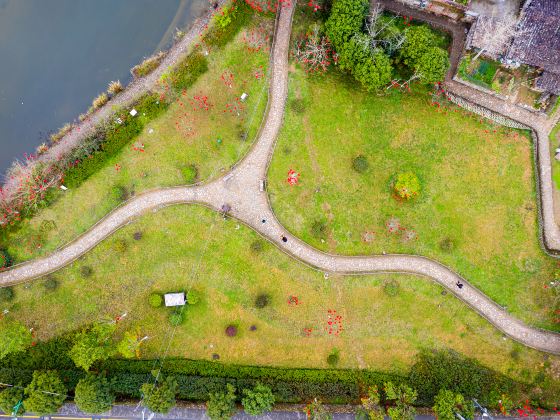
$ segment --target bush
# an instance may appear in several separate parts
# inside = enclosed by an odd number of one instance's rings
[[[143,235],[141,231],[138,231],[133,234],[133,239],[137,241],[142,239],[142,237]]]
[[[85,279],[91,277],[92,273],[93,275],[93,271],[92,267],[84,265],[80,267],[80,273],[81,277]]]
[[[270,295],[262,293],[264,294],[258,294],[255,300],[255,307],[261,309],[267,306],[270,302]]]
[[[193,164],[188,165],[184,166],[181,169],[181,173],[185,182],[188,184],[192,184],[198,181],[199,172],[197,166]]]
[[[113,242],[112,247],[112,249],[117,253],[121,254],[125,253],[128,247],[128,243],[123,239],[117,239]]]
[[[131,73],[134,78],[139,78],[144,77],[153,72],[160,64],[163,59],[166,55],[166,53],[161,51],[156,54],[150,57],[146,58],[139,64],[135,66],[131,69]]]
[[[30,330],[24,325],[16,321],[12,321],[0,320],[0,360],[1,360],[10,355],[23,351],[32,344],[32,338]]]
[[[127,200],[131,197],[131,193],[129,191],[127,187],[120,185],[116,185],[111,188],[111,196],[115,201],[119,202],[123,202]]]
[[[184,320],[184,311],[180,310],[174,310],[169,316],[169,321],[172,326],[178,326],[182,324]]]
[[[399,284],[396,280],[392,279],[390,280],[385,282],[384,285],[384,292],[389,296],[393,297],[398,295],[399,291]]]
[[[359,173],[365,173],[369,168],[369,163],[367,159],[364,155],[357,155],[352,161],[352,166],[355,171]]]
[[[112,394],[110,384],[105,376],[98,376],[93,374],[89,374],[76,384],[74,401],[79,409],[86,413],[93,413],[97,414],[105,412],[111,408],[115,400],[115,396]]]
[[[22,391],[19,387],[7,387],[0,391],[0,410],[6,413],[12,413],[14,408],[20,400],[22,396]],[[25,408],[21,405],[15,414],[22,414],[25,412]]]
[[[100,93],[92,102],[92,107],[95,109],[97,109],[101,107],[107,103],[109,99],[108,95],[105,93]]]
[[[67,123],[61,127],[58,131],[58,132],[54,133],[49,136],[50,140],[52,143],[56,143],[59,141],[74,128],[74,124]]]
[[[44,415],[57,412],[66,398],[67,389],[60,379],[57,372],[51,370],[49,371],[37,371],[33,372],[33,377],[31,382],[25,389],[26,398],[24,404],[27,411],[35,413],[39,415]]]
[[[189,305],[196,305],[200,300],[200,293],[193,289],[190,289],[187,294],[186,299]]]
[[[235,37],[242,27],[246,25],[250,20],[253,12],[249,6],[244,2],[239,2],[233,11],[228,13],[230,19],[226,26],[222,26],[219,24],[228,20],[222,20],[210,30],[205,37],[205,41],[208,45],[218,47],[223,47]]]
[[[420,190],[420,182],[418,178],[414,173],[410,172],[404,172],[406,173],[401,173],[396,176],[396,179],[393,187],[395,192],[399,197],[404,199],[409,200],[415,197],[419,194]]]
[[[253,416],[258,416],[271,410],[275,402],[275,398],[270,388],[258,382],[252,390],[248,389],[243,390],[244,397],[242,399],[242,405],[246,413]]]
[[[237,335],[237,327],[233,325],[230,325],[226,327],[225,332],[228,337],[233,337]]]
[[[116,80],[118,81],[111,81],[108,86],[107,92],[112,95],[116,95],[122,91],[124,89],[120,81]]]
[[[339,361],[339,353],[338,349],[333,349],[329,355],[328,354],[327,361],[328,365],[333,366],[333,367],[337,365]]]
[[[81,331],[75,335],[72,346],[69,351],[68,354],[76,366],[88,371],[91,366],[97,361],[107,359],[114,354],[114,347],[112,341],[112,336],[116,328],[116,323],[101,323],[99,322]]]
[[[311,232],[313,236],[317,239],[322,239],[324,240],[327,236],[327,226],[326,222],[322,221],[314,221],[311,227]]]
[[[51,292],[56,290],[58,288],[59,284],[58,280],[54,277],[49,275],[43,284],[43,286],[47,292]]]
[[[6,249],[4,249],[0,248],[0,270],[11,266],[12,264],[12,260],[10,255]]]
[[[213,392],[209,393],[209,399],[207,403],[207,416],[212,420],[228,420],[234,415],[236,410],[235,405],[235,387],[228,383],[226,386],[226,392]]]
[[[472,420],[474,417],[474,404],[470,401],[466,401],[462,394],[457,394],[452,391],[441,389],[434,400],[435,402],[433,408],[435,414],[438,420],[455,420],[457,413],[467,420]]]
[[[158,382],[149,382],[142,385],[141,389],[144,405],[152,411],[156,413],[166,413],[176,405],[176,397],[178,385],[176,380],[172,377],[168,377]]]
[[[455,247],[455,243],[451,238],[447,237],[448,238],[444,238],[439,244],[440,249],[445,252],[452,252]]]
[[[161,294],[157,293],[151,293],[149,297],[149,302],[150,306],[154,308],[158,308],[162,306],[163,302],[163,297]]]
[[[264,249],[264,241],[260,239],[257,239],[253,241],[250,246],[252,252],[257,253],[255,254],[261,253]]]
[[[208,61],[206,57],[199,52],[194,52],[177,65],[172,72],[170,77],[173,88],[178,91],[184,90],[190,88],[198,79],[198,78],[208,70]]]
[[[14,299],[15,295],[14,290],[11,286],[6,287],[0,288],[0,303],[5,303],[10,302]]]

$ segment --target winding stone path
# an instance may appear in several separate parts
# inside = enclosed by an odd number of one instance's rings
[[[407,273],[429,277],[445,287],[475,310],[505,334],[525,345],[549,353],[560,354],[560,334],[531,327],[512,316],[453,271],[436,262],[420,256],[398,255],[366,256],[343,256],[327,254],[316,249],[290,234],[278,221],[271,209],[267,193],[259,190],[260,181],[266,178],[268,165],[283,121],[284,109],[288,91],[288,55],[290,42],[291,24],[295,4],[282,8],[278,18],[271,59],[271,82],[267,114],[257,140],[249,154],[222,178],[210,183],[194,187],[179,187],[157,190],[141,194],[110,213],[83,235],[52,255],[18,265],[0,274],[0,285],[4,286],[32,279],[60,269],[91,249],[119,228],[145,213],[169,205],[183,203],[198,203],[219,211],[224,203],[231,206],[230,214],[269,240],[282,250],[304,263],[326,273],[359,274],[390,272]],[[455,285],[458,281],[464,285],[461,290]]]

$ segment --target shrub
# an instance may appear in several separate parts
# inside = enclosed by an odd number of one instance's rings
[[[385,282],[384,285],[384,292],[389,296],[393,297],[398,295],[399,291],[399,284],[396,280],[392,279],[390,280]]]
[[[129,199],[131,195],[127,187],[120,185],[116,185],[111,188],[111,196],[114,200],[118,202],[122,202],[127,200]]]
[[[44,415],[57,412],[66,398],[67,389],[60,379],[57,372],[52,370],[38,371],[33,372],[32,382],[25,388],[26,399],[24,401],[26,410],[40,415]]]
[[[126,331],[122,339],[117,346],[117,350],[120,354],[122,356],[126,358],[132,358],[140,355],[140,350],[141,340],[139,340],[138,336],[135,332]]]
[[[360,31],[367,13],[368,5],[367,1],[363,0],[338,0],[333,3],[330,15],[325,25],[326,34],[333,45],[339,53],[344,44],[348,42],[353,35]]]
[[[225,332],[228,337],[233,337],[237,335],[237,327],[233,325],[230,325],[226,327]]]
[[[0,288],[0,303],[5,303],[10,302],[14,299],[15,295],[14,291],[12,287],[9,286],[7,287]]]
[[[213,18],[214,22],[218,27],[222,29],[226,27],[231,24],[232,20],[236,13],[237,9],[236,5],[232,5],[229,7],[224,6],[221,13],[216,13]]]
[[[361,406],[357,412],[357,419],[362,420],[384,420],[385,415],[385,411],[380,404],[380,397],[378,388],[376,385],[368,387],[368,392],[366,397],[361,398]]]
[[[404,172],[406,173],[401,173],[396,176],[396,179],[393,187],[395,192],[399,197],[404,199],[409,200],[415,197],[419,194],[420,190],[420,182],[418,178],[414,173],[410,172]]]
[[[54,277],[49,275],[43,284],[43,288],[44,287],[46,291],[51,292],[57,289],[59,284],[58,280]]]
[[[143,235],[141,231],[138,231],[133,234],[133,239],[137,241],[142,239],[142,237]]]
[[[221,21],[211,29],[205,37],[205,41],[208,45],[218,47],[223,47],[235,37],[242,27],[246,25],[249,22],[252,15],[252,11],[250,7],[245,4],[245,2],[239,2],[235,8],[233,13],[231,12],[228,13],[229,21],[225,26],[221,26],[220,23],[225,23],[228,19],[221,19]]]
[[[455,420],[457,413],[467,420],[472,420],[474,417],[474,404],[470,401],[465,401],[464,395],[447,390],[441,389],[434,400],[433,410],[438,420]]]
[[[0,391],[0,410],[6,413],[12,413],[14,408],[18,403],[22,397],[22,391],[19,387],[7,387]],[[24,406],[20,406],[15,414],[16,416],[21,413],[22,415],[25,411]]]
[[[264,249],[264,241],[260,239],[257,239],[253,241],[250,246],[252,252],[257,253],[255,254],[261,253]]]
[[[183,166],[181,169],[181,173],[185,182],[188,184],[192,184],[198,181],[199,172],[197,166],[193,164],[189,165]]]
[[[322,402],[315,397],[314,400],[306,406],[305,412],[306,412],[308,420],[332,420],[332,415],[327,412]]]
[[[171,73],[171,82],[174,89],[179,91],[190,88],[198,79],[203,74],[208,70],[208,61],[206,57],[199,52],[194,52],[178,64]]]
[[[192,289],[187,292],[187,294],[186,299],[189,305],[196,305],[200,300],[200,293],[197,291],[193,289]]]
[[[0,321],[0,360],[13,353],[21,352],[22,351],[31,345],[32,341],[31,333],[29,329],[20,323],[15,321]]]
[[[108,95],[105,93],[100,93],[92,102],[92,107],[95,109],[97,109],[101,107],[107,103],[109,99]]]
[[[144,59],[141,63],[135,66],[131,69],[131,73],[134,78],[138,78],[145,77],[156,69],[160,64],[164,57],[165,57],[166,53],[160,51],[152,56]]]
[[[257,295],[257,296],[255,300],[255,307],[261,309],[267,306],[270,302],[270,295],[264,293]]]
[[[12,264],[12,260],[10,255],[6,249],[4,249],[0,248],[0,270],[11,266]]]
[[[83,330],[74,336],[74,343],[68,354],[77,367],[82,368],[87,371],[93,363],[99,360],[106,360],[114,353],[114,349],[112,341],[112,336],[116,328],[116,323],[96,323],[91,327]]]
[[[46,219],[41,222],[39,230],[43,233],[47,233],[55,229],[56,227],[56,222],[53,220]]]
[[[303,114],[306,110],[306,105],[304,100],[300,98],[295,98],[297,99],[293,99],[290,103],[290,106],[293,112],[297,114]]]
[[[149,303],[151,307],[156,308],[161,307],[163,303],[163,297],[161,294],[157,293],[151,293],[149,297]]]
[[[327,361],[328,365],[333,366],[333,367],[337,365],[339,361],[339,353],[338,349],[333,349],[329,355],[328,354]]]
[[[357,155],[352,161],[352,166],[355,171],[359,173],[365,173],[369,168],[369,163],[367,159],[364,155]]]
[[[258,416],[271,410],[275,402],[275,398],[270,388],[258,382],[252,390],[248,389],[243,390],[244,397],[242,399],[242,405],[246,413],[253,416]]]
[[[444,78],[450,63],[447,51],[438,47],[431,47],[422,55],[416,63],[415,68],[423,82],[428,84],[432,84],[443,80]]]
[[[112,95],[116,95],[122,91],[124,89],[120,81],[116,80],[118,81],[111,81],[108,86],[107,92]]]
[[[440,249],[445,252],[452,252],[455,247],[455,243],[451,238],[447,237],[448,238],[444,238],[439,244]]]
[[[184,320],[184,312],[181,310],[174,310],[169,316],[169,321],[172,326],[178,326],[182,324]]]
[[[125,253],[128,247],[128,243],[123,239],[117,239],[113,242],[112,247],[112,249],[117,253],[121,254]]]
[[[48,151],[49,147],[48,146],[45,142],[42,142],[36,149],[36,153],[39,155],[43,154]]]
[[[50,135],[49,138],[52,143],[56,143],[59,141],[66,135],[74,128],[74,124],[67,123],[61,127],[57,132]]]
[[[80,274],[82,278],[89,278],[93,274],[93,270],[92,267],[85,265],[80,267]]]
[[[236,410],[235,405],[235,387],[228,383],[226,386],[226,392],[213,392],[209,393],[209,399],[207,403],[207,416],[212,420],[227,420],[234,416]]]
[[[387,409],[389,417],[393,420],[414,420],[416,412],[416,410],[413,406],[417,398],[417,392],[407,385],[403,384],[396,385],[390,382],[384,384],[384,389],[387,402],[390,401],[395,405]]]
[[[112,393],[110,384],[106,377],[102,375],[95,375],[90,373],[85,377],[79,380],[76,386],[74,401],[79,409],[86,413],[94,413],[96,414],[108,411],[112,406],[115,400],[115,397]]]
[[[325,239],[327,235],[327,226],[326,222],[322,221],[314,221],[311,227],[311,232],[313,236],[317,239]]]
[[[165,414],[176,405],[176,397],[178,385],[176,380],[172,377],[168,377],[158,382],[150,383],[146,383],[142,385],[141,389],[144,405],[152,411],[156,413],[160,413]]]

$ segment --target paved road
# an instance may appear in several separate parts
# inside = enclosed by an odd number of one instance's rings
[[[278,18],[271,59],[272,74],[267,115],[256,142],[248,155],[224,177],[210,183],[194,187],[179,187],[156,190],[139,195],[109,214],[83,235],[60,250],[46,257],[27,262],[0,273],[0,285],[6,286],[39,277],[64,267],[91,249],[116,230],[149,211],[175,204],[199,203],[219,212],[224,204],[231,206],[231,215],[256,231],[285,252],[304,263],[325,273],[362,274],[389,272],[409,273],[428,277],[442,285],[470,306],[505,334],[524,345],[549,353],[560,354],[560,335],[529,326],[509,314],[489,298],[450,269],[432,260],[419,256],[404,255],[350,256],[331,255],[317,250],[289,233],[278,221],[271,209],[266,192],[260,191],[260,181],[266,179],[268,165],[283,121],[284,110],[288,89],[288,56],[292,17],[295,6],[293,2],[282,9]],[[462,289],[456,286],[457,282],[463,283]]]

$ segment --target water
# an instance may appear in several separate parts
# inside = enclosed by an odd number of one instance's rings
[[[24,153],[34,153],[36,148],[47,136],[65,123],[75,120],[79,114],[86,111],[94,97],[105,90],[110,80],[120,80],[124,85],[130,81],[130,68],[158,50],[170,45],[176,27],[182,28],[188,25],[208,7],[208,0],[0,0],[0,173],[4,173],[16,157],[22,160]]]

